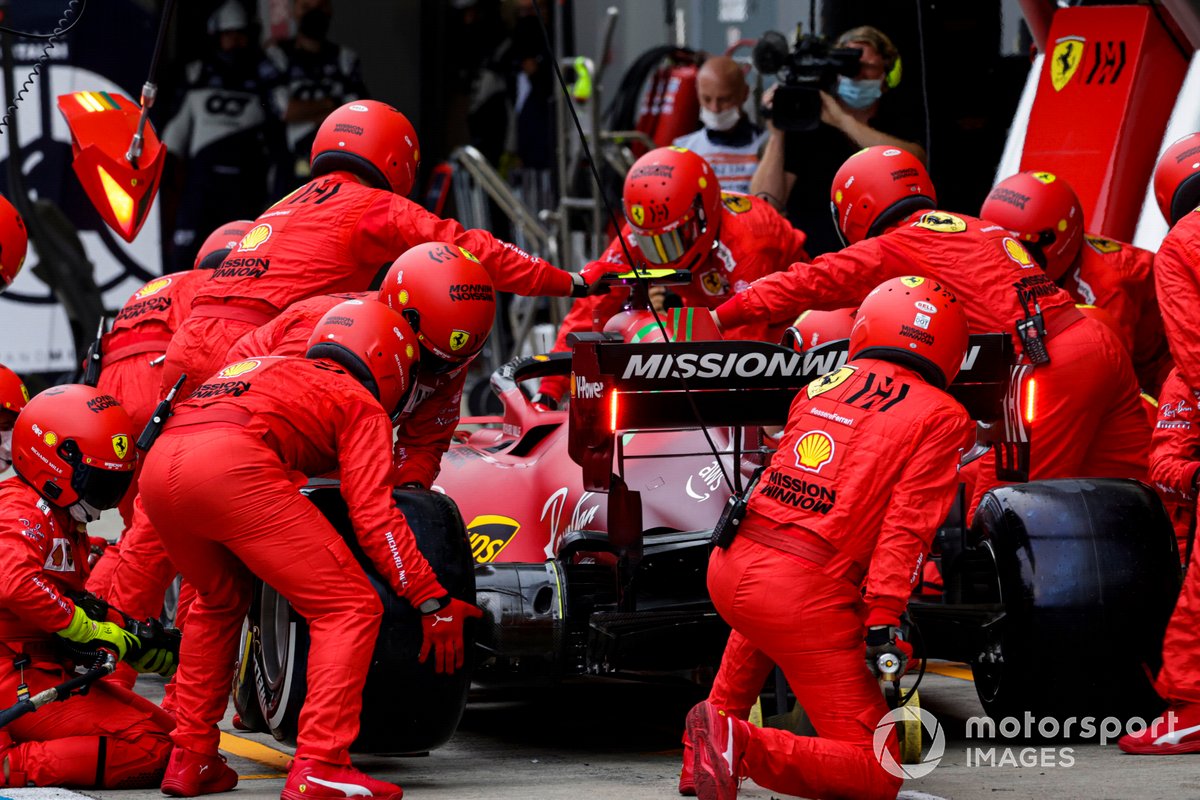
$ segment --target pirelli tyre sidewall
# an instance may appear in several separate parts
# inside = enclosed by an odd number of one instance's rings
[[[1135,481],[1108,479],[1063,479],[1006,486],[987,492],[976,513],[969,536],[972,546],[991,549],[996,562],[998,593],[1005,615],[992,636],[991,658],[973,659],[976,688],[986,712],[996,719],[1032,712],[1035,716],[1152,716],[1162,707],[1148,679],[1159,668],[1164,631],[1182,583],[1173,529],[1159,498],[1149,487]]]
[[[392,592],[355,541],[343,501],[336,487],[324,486],[306,493],[345,538],[381,599],[385,610],[364,692],[360,735],[352,749],[357,752],[386,753],[425,752],[446,742],[454,732],[464,710],[473,667],[476,631],[473,621],[467,625],[465,647],[468,655],[465,668],[452,675],[436,675],[432,659],[423,664],[418,661],[422,638],[419,613]],[[275,738],[294,743],[299,712],[305,696],[308,634],[304,621],[269,587],[262,586],[256,600],[261,640],[252,650],[262,716]],[[417,490],[396,490],[396,502],[405,515],[420,548],[444,587],[454,596],[475,603],[474,565],[464,525],[455,503],[443,494]]]

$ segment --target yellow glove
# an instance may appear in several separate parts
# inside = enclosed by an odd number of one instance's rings
[[[57,632],[58,635],[78,644],[107,649],[115,653],[118,659],[123,659],[128,649],[137,644],[137,638],[118,624],[110,622],[99,622],[90,618],[84,610],[77,605],[72,619],[68,626]]]

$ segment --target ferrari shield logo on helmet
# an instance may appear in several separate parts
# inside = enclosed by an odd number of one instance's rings
[[[644,208],[639,204],[633,204],[629,210],[629,216],[631,221],[636,225],[640,227],[644,224],[645,216]]]
[[[923,284],[925,279],[923,277],[913,276],[904,276],[900,278],[902,284],[910,288],[914,288]]]
[[[1085,37],[1069,36],[1058,39],[1051,55],[1050,73],[1052,85],[1056,92],[1061,90],[1071,79],[1077,70],[1082,60]]]
[[[479,259],[473,254],[464,248],[460,246],[458,249],[465,258],[475,263],[480,263]]]
[[[1033,177],[1044,184],[1048,185],[1056,180],[1055,174],[1049,172],[1041,171],[1032,173]]]
[[[450,347],[452,351],[457,352],[467,346],[471,338],[468,332],[460,330],[454,330],[450,337]]]
[[[112,443],[114,451],[118,459],[124,460],[129,450],[129,441],[127,435],[119,434],[112,437]]]

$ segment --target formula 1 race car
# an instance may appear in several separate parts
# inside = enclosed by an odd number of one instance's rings
[[[760,426],[782,424],[798,389],[839,369],[847,358],[847,341],[833,341],[805,352],[764,342],[720,341],[706,312],[675,308],[661,326],[636,307],[610,325],[625,335],[577,334],[573,354],[537,355],[508,362],[492,376],[492,387],[504,405],[503,416],[464,419],[433,492],[396,492],[423,549],[449,589],[483,607],[473,677],[480,681],[550,679],[589,674],[693,673],[716,667],[727,631],[708,600],[705,577],[713,526],[726,502],[771,455]],[[992,716],[1153,714],[1156,701],[1147,676],[1157,664],[1163,633],[1181,583],[1174,533],[1160,501],[1149,487],[1133,481],[1089,479],[1018,483],[989,492],[968,528],[961,501],[938,533],[932,559],[940,570],[942,587],[921,587],[909,604],[917,655],[968,662],[983,706]],[[465,675],[436,676],[413,662],[421,633],[413,611],[388,593],[364,559],[360,560],[385,599],[385,620],[368,686],[359,749],[392,752],[430,749],[448,738],[461,714],[468,686]],[[244,722],[291,740],[303,691],[304,627],[283,601],[264,585],[251,615],[234,697]],[[994,449],[1001,478],[1022,482],[1029,466],[1026,422],[1018,412],[1022,386],[1009,335],[974,336],[951,392],[980,423],[981,443],[973,457]],[[552,374],[570,375],[571,401],[564,412],[534,409],[521,382]],[[347,523],[335,488],[309,488],[310,496],[342,529]]]

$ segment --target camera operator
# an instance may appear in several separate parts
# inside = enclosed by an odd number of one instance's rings
[[[834,174],[847,157],[863,148],[875,145],[889,145],[907,150],[924,162],[925,150],[914,141],[922,136],[917,109],[897,109],[891,91],[900,83],[900,55],[887,35],[872,26],[859,26],[840,35],[835,46],[858,48],[862,50],[859,73],[854,77],[838,76],[835,96],[821,90],[820,123],[810,131],[783,131],[768,121],[769,138],[750,186],[750,193],[764,197],[808,235],[806,247],[812,256],[840,249],[841,243],[831,221],[826,196]],[[774,86],[763,97],[764,108],[771,108]]]

